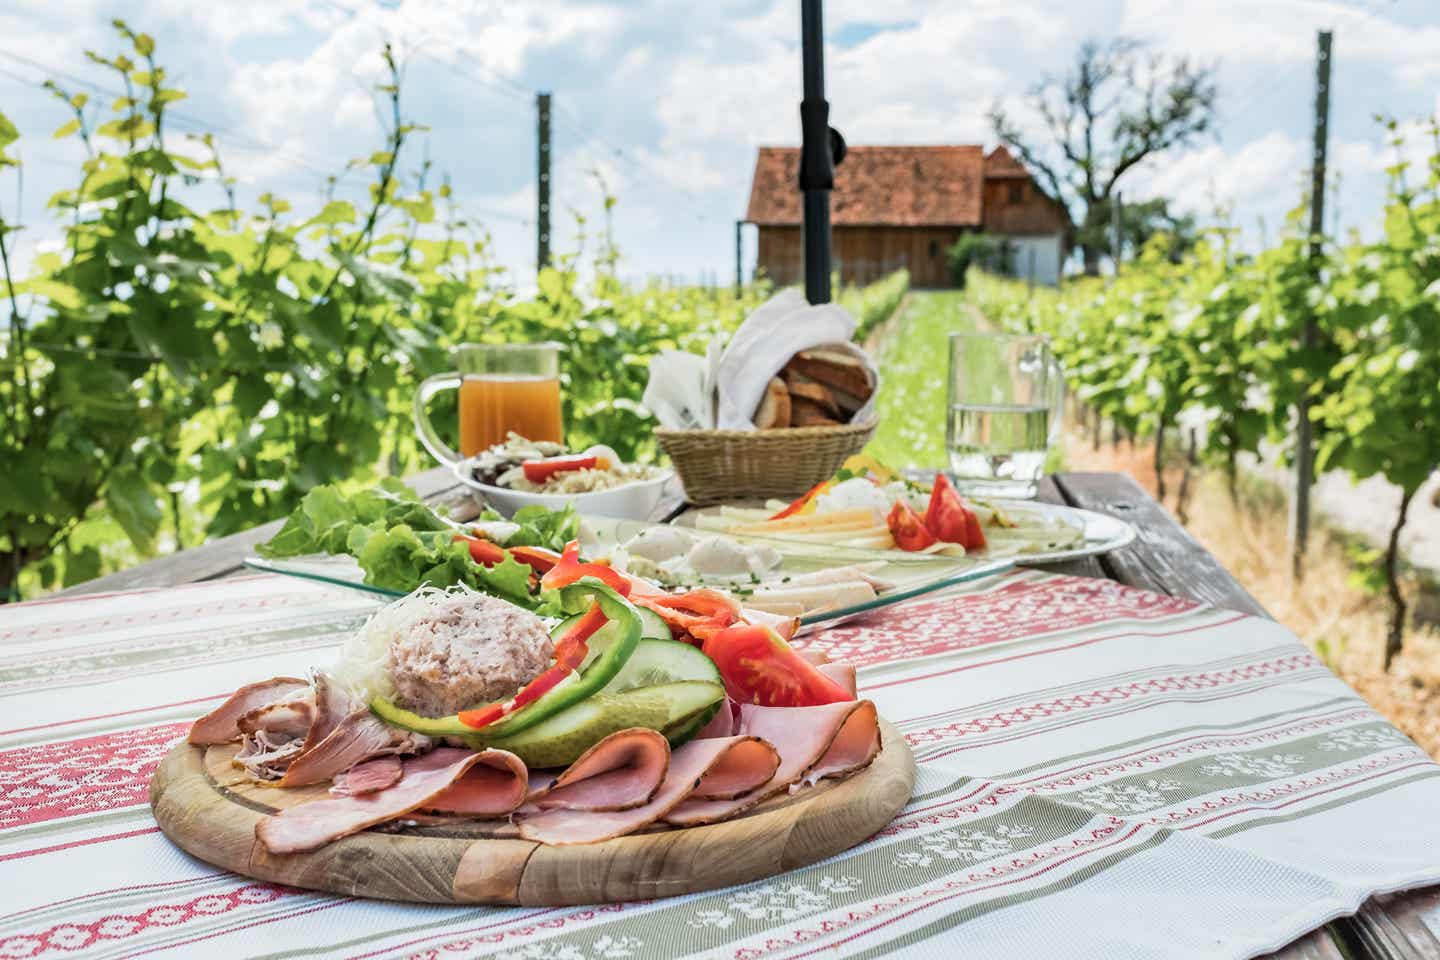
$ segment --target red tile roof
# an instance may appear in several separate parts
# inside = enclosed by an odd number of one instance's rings
[[[1018,161],[1012,155],[1004,145],[998,145],[985,157],[984,168],[984,176],[988,179],[1030,179],[1030,175],[1027,169]]]
[[[836,182],[831,197],[831,216],[833,225],[942,226],[979,226],[982,221],[982,184],[986,171],[983,150],[979,145],[952,146],[850,146],[842,164],[836,168]],[[787,147],[761,147],[758,153],[746,220],[758,225],[799,225],[801,221],[801,196],[798,189],[799,148]]]

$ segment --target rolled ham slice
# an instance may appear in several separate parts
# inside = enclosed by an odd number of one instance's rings
[[[856,670],[853,664],[838,662],[829,662],[822,660],[816,664],[818,670],[827,677],[833,680],[848,691],[849,695],[853,698],[857,696]]]
[[[886,561],[872,561],[785,576],[784,580],[763,582],[760,587],[769,588],[794,587],[810,587],[819,585],[860,581],[868,583],[877,593],[895,587],[894,583],[877,576],[878,571],[886,566]]]
[[[391,755],[364,762],[335,777],[329,792],[334,797],[351,796],[358,796],[386,789],[400,780],[403,771],[402,760],[397,756]]]
[[[188,734],[188,742],[195,745],[215,745],[239,739],[242,733],[237,724],[242,716],[276,701],[295,695],[309,686],[307,681],[291,677],[276,677],[271,679],[242,686],[214,710],[195,721]]]
[[[689,798],[725,800],[742,796],[768,783],[779,766],[780,756],[774,746],[764,740],[739,738],[740,741],[723,754],[721,758],[701,779]]]
[[[758,607],[768,609],[771,604],[789,605],[798,603],[807,613],[842,607],[847,607],[872,601],[877,597],[876,590],[866,580],[856,579],[847,581],[822,584],[797,586],[792,584],[772,587],[757,587],[748,601],[752,608]]]
[[[740,610],[741,619],[753,625],[768,626],[773,629],[784,639],[788,640],[792,638],[799,629],[799,618],[795,616],[783,615],[753,608],[746,606]]]
[[[595,744],[550,783],[538,789],[532,789],[528,800],[540,809],[557,809],[599,811],[615,811],[636,808],[649,802],[665,780],[671,759],[671,750],[665,737],[656,730],[644,728],[630,728],[610,735]]]
[[[780,763],[769,780],[758,788],[733,799],[688,799],[663,815],[664,822],[677,826],[691,826],[728,819],[799,783],[825,776],[836,776],[863,768],[876,757],[880,749],[878,718],[873,702],[861,700],[795,708],[740,705],[739,734],[765,739],[779,751]]]
[[[694,740],[672,753],[668,772],[662,785],[648,803],[628,810],[603,812],[554,809],[531,814],[521,813],[515,819],[522,837],[551,845],[568,845],[600,842],[637,831],[658,821],[687,798],[711,771],[721,769],[729,752],[755,741],[754,737],[735,737]]]
[[[442,747],[422,756],[404,760],[400,779],[389,788],[365,795],[323,799],[294,806],[259,822],[256,827],[257,840],[272,854],[289,854],[317,849],[335,840],[424,807],[479,765],[511,772],[519,759],[503,751],[488,750],[480,752]],[[521,780],[518,790],[512,788],[508,796],[523,800],[526,785]]]
[[[480,818],[488,818],[504,816],[519,808],[525,800],[528,789],[528,773],[523,760],[507,751],[493,749],[485,751],[482,760],[467,771],[459,780],[426,803],[423,808],[431,811]]]

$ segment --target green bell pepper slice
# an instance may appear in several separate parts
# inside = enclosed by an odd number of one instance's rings
[[[569,615],[587,610],[592,600],[597,603],[608,622],[595,637],[596,646],[584,667],[536,700],[503,719],[480,729],[463,724],[457,714],[438,718],[425,717],[399,707],[387,698],[376,696],[371,699],[370,708],[380,719],[394,726],[436,738],[457,738],[476,748],[520,732],[589,697],[603,688],[620,670],[636,649],[642,634],[642,619],[637,609],[612,589],[598,580],[588,577],[557,590],[560,608]]]

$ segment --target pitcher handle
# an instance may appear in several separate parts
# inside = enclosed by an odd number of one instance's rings
[[[426,408],[429,401],[435,394],[450,389],[460,389],[462,378],[459,372],[449,372],[429,377],[420,384],[415,395],[414,406],[414,418],[416,430],[420,441],[430,454],[443,463],[450,465],[458,462],[463,459],[461,455],[447,446],[441,439],[430,422]]]

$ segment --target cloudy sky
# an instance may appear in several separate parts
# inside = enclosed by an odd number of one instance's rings
[[[0,9],[0,108],[22,131],[27,250],[50,235],[43,200],[74,178],[81,147],[49,136],[66,118],[60,105],[34,85],[49,76],[71,86],[112,83],[82,52],[121,50],[108,21],[117,14],[155,37],[173,82],[190,92],[176,119],[181,130],[213,130],[246,198],[271,190],[303,209],[316,204],[324,175],[377,148],[382,136],[370,92],[383,70],[378,51],[389,39],[406,62],[405,106],[410,118],[431,126],[426,150],[449,175],[466,210],[489,225],[501,260],[527,276],[534,260],[534,90],[553,91],[557,244],[570,243],[565,208],[595,213],[600,196],[589,171],[600,170],[619,199],[615,221],[625,274],[728,278],[733,272],[733,221],[743,213],[757,145],[798,143],[799,19],[796,0],[730,0],[617,3],[456,0],[7,0]],[[1373,117],[1382,112],[1409,121],[1440,110],[1440,5],[1431,0],[1028,0],[831,0],[825,5],[831,119],[852,144],[992,142],[984,112],[997,98],[1012,102],[1038,78],[1065,68],[1082,38],[1133,34],[1159,49],[1219,65],[1219,134],[1189,152],[1136,171],[1123,185],[1127,196],[1165,195],[1202,214],[1224,205],[1253,244],[1295,204],[1308,163],[1316,29],[1335,30],[1331,156],[1341,175],[1334,211],[1342,227],[1374,231],[1391,151]],[[0,208],[13,215],[13,174],[0,181]],[[354,175],[342,188],[359,196],[365,183]]]

